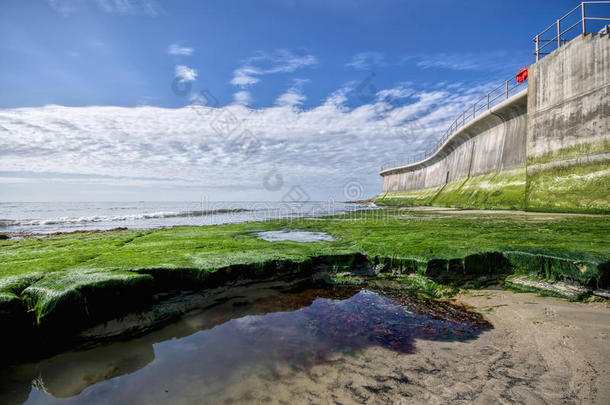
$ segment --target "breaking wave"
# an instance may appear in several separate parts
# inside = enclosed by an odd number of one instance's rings
[[[100,222],[129,221],[163,218],[194,217],[198,217],[211,215],[237,213],[251,211],[253,210],[240,208],[230,209],[201,210],[186,211],[180,212],[166,211],[147,213],[108,216],[100,215],[76,217],[63,217],[44,219],[28,219],[12,220],[0,219],[0,227],[23,226],[51,225],[72,224],[79,224]]]

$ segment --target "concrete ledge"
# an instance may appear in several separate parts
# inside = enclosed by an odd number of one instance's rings
[[[527,88],[512,96],[508,99],[486,111],[465,125],[457,131],[449,138],[445,142],[433,155],[419,162],[394,168],[382,170],[379,175],[384,176],[416,170],[429,166],[441,160],[446,157],[460,145],[469,140],[477,136],[481,132],[490,127],[490,119],[496,124],[502,122],[502,116],[507,115],[514,115],[519,112],[520,106],[524,109],[527,102]]]
[[[586,165],[596,163],[610,162],[610,153],[600,153],[596,154],[580,156],[568,159],[552,161],[547,163],[537,164],[527,166],[527,174],[530,175],[534,174],[538,172],[554,168]]]

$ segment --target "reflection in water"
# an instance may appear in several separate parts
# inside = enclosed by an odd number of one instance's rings
[[[331,361],[334,357],[357,352],[371,346],[379,346],[400,353],[413,353],[415,339],[460,340],[475,338],[483,327],[458,320],[441,320],[413,309],[413,307],[368,290],[359,290],[354,287],[335,287],[284,293],[258,292],[233,299],[190,315],[160,330],[126,342],[116,342],[85,351],[65,353],[32,365],[13,367],[3,379],[0,391],[9,392],[8,403],[42,404],[53,403],[119,404],[125,403],[212,403],[225,391],[254,373],[265,379],[281,378],[283,370],[306,370],[314,365]]]
[[[291,230],[281,230],[279,231],[269,231],[259,232],[255,235],[261,239],[271,242],[283,241],[306,242],[335,241],[332,235],[324,232],[299,231]]]

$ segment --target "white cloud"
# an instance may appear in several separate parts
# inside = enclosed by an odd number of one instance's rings
[[[302,83],[296,82],[276,106],[263,109],[251,109],[243,106],[250,96],[245,92],[236,93],[235,98],[239,103],[222,108],[186,107],[175,109],[152,107],[72,107],[52,106],[0,110],[0,172],[28,172],[30,177],[40,178],[45,173],[79,176],[84,179],[102,176],[115,176],[108,184],[129,184],[139,177],[149,184],[175,185],[200,190],[217,190],[215,198],[222,199],[222,190],[237,189],[266,193],[262,185],[263,177],[275,168],[283,177],[287,188],[268,198],[280,198],[292,185],[298,185],[314,198],[325,198],[332,193],[340,199],[345,182],[356,179],[361,182],[367,195],[373,195],[380,191],[381,179],[378,175],[380,163],[387,160],[403,159],[412,153],[421,151],[435,139],[439,138],[454,118],[471,102],[481,95],[465,92],[473,85],[461,85],[417,92],[408,86],[381,90],[387,93],[410,94],[403,104],[390,105],[377,101],[355,108],[347,107],[349,97],[355,97],[351,88],[338,89],[317,107],[305,110],[285,107],[298,105],[303,100],[298,94]],[[259,147],[251,150],[249,145],[258,143]]]
[[[415,93],[414,89],[403,86],[400,86],[395,88],[389,89],[385,89],[381,90],[376,93],[377,100],[381,101],[388,100],[394,100],[401,99],[409,97]]]
[[[259,70],[250,66],[244,66],[239,68],[234,71],[234,76],[230,83],[237,86],[245,87],[259,82],[261,80],[255,76],[264,74]]]
[[[190,82],[195,80],[197,76],[197,71],[194,69],[184,65],[176,65],[175,68],[175,74],[176,78],[180,79],[181,82]]]
[[[188,56],[192,54],[194,50],[191,48],[182,46],[176,43],[174,43],[169,46],[168,50],[168,54],[173,55]]]
[[[306,100],[306,96],[302,94],[302,88],[303,84],[307,82],[307,80],[301,79],[296,79],[291,87],[284,93],[277,98],[275,103],[277,106],[292,107],[296,107],[302,105],[305,100]]]
[[[425,69],[431,69],[431,68],[461,71],[497,71],[506,69],[507,65],[511,67],[515,60],[526,60],[527,55],[517,52],[510,52],[499,50],[500,51],[481,53],[437,53],[429,54],[409,55],[402,58],[401,63],[414,62],[416,66]]]
[[[362,52],[353,56],[350,62],[346,63],[346,66],[351,67],[358,69],[364,70],[369,69],[374,66],[385,66],[383,53],[375,52]]]
[[[234,75],[230,83],[237,86],[246,87],[260,82],[260,76],[278,73],[288,73],[296,71],[298,69],[314,65],[317,63],[316,56],[309,54],[296,54],[290,50],[280,49],[272,53],[259,52],[254,56],[242,61],[241,66],[234,70]]]
[[[152,16],[156,16],[163,13],[163,9],[156,0],[47,0],[48,5],[61,15],[66,17],[75,13],[84,7],[95,5],[97,9],[101,10],[107,13],[111,13],[127,15],[141,14],[142,13]]]
[[[243,91],[239,91],[234,94],[234,102],[237,104],[246,106],[250,104],[252,99],[251,94],[247,91],[241,90]]]
[[[108,13],[127,14],[136,14],[142,12],[152,16],[156,16],[162,12],[163,10],[156,0],[93,0],[97,4],[99,8]]]
[[[49,6],[62,16],[66,17],[72,14],[77,11],[80,1],[66,0],[47,0]]]

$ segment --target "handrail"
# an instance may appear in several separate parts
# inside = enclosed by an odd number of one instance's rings
[[[516,77],[513,76],[493,89],[480,99],[474,102],[471,107],[465,110],[453,121],[440,139],[423,151],[408,157],[399,163],[396,161],[384,163],[381,168],[382,171],[393,168],[409,165],[426,159],[431,156],[456,132],[468,123],[476,118],[477,114],[482,111],[486,111],[498,104],[498,99],[508,99],[515,89],[525,87],[525,82],[520,83],[516,81]],[[583,34],[587,33],[587,21],[606,21],[610,22],[610,18],[600,17],[586,16],[586,5],[610,5],[610,1],[586,1],[581,3],[540,33],[534,37],[536,61],[553,51],[541,52],[541,50],[550,45],[555,44],[559,48],[575,37],[567,38],[563,36],[571,31],[576,27],[580,25],[582,29],[578,32]],[[562,31],[561,22],[579,10],[581,11],[580,18],[578,21]],[[540,38],[555,26],[556,36],[550,39]],[[494,95],[499,89],[503,89],[500,94]]]
[[[583,2],[548,27],[533,38],[535,45],[535,51],[536,61],[539,61],[541,57],[550,53],[551,52],[539,52],[549,45],[556,44],[558,48],[564,45],[572,38],[563,38],[563,36],[578,26],[581,25],[581,30],[579,30],[577,35],[587,33],[587,21],[606,21],[610,22],[610,18],[589,16],[586,15],[586,5],[610,5],[610,1],[588,1]],[[578,11],[580,9],[580,19],[566,29],[562,30],[561,23]],[[552,28],[555,28],[555,36],[550,39],[540,38]]]
[[[397,165],[396,161],[384,163],[381,168],[382,171],[392,167],[405,166],[420,161],[424,160],[432,155],[456,132],[484,112],[489,110],[516,93],[515,89],[521,90],[527,86],[526,82],[517,82],[516,77],[512,76],[493,89],[484,96],[473,103],[472,106],[463,111],[451,124],[449,128],[444,133],[442,137],[433,144],[426,148],[423,152],[410,156]]]

